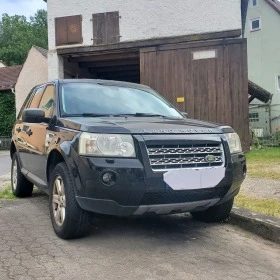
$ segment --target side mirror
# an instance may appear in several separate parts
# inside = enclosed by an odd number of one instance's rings
[[[181,112],[181,113],[184,117],[188,118],[188,113],[184,112]]]
[[[48,122],[50,120],[47,118],[45,118],[45,111],[41,109],[35,109],[31,108],[33,109],[27,109],[23,110],[22,116],[22,120],[23,122],[34,123]]]

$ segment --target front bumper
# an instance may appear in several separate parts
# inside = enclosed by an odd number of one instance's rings
[[[217,205],[226,201],[237,195],[246,174],[246,163],[244,154],[240,153],[231,156],[227,155],[228,160],[226,164],[225,176],[220,183],[213,188],[194,190],[183,190],[177,191],[170,188],[163,180],[163,173],[156,173],[151,170],[149,164],[143,164],[144,158],[134,159],[113,159],[86,157],[77,157],[76,164],[78,170],[78,174],[75,179],[76,183],[76,199],[81,208],[88,211],[103,214],[120,216],[141,215],[148,213],[161,214],[170,214],[184,212],[204,210],[214,205]],[[102,177],[105,172],[113,172],[116,176],[116,183],[112,186],[107,186],[102,181]]]

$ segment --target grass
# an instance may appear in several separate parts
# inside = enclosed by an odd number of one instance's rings
[[[246,208],[254,212],[255,212],[276,217],[280,218],[280,202],[276,200],[270,199],[262,199],[252,198],[239,194],[235,199],[235,206]]]
[[[248,171],[248,175],[255,178],[264,178],[269,179],[280,180],[280,147],[273,147],[275,148],[254,149],[249,152],[246,154]]]
[[[1,191],[0,192],[0,199],[15,199],[17,198],[13,195],[10,184],[8,187],[7,185],[7,188]]]

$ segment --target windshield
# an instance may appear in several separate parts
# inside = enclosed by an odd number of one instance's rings
[[[108,115],[113,116],[123,115],[146,116],[155,116],[159,115],[165,117],[178,118],[182,118],[179,112],[175,109],[156,92],[150,92],[139,89],[125,87],[106,85],[87,83],[67,83],[60,86],[60,108],[62,116],[81,116],[85,115],[100,116]]]

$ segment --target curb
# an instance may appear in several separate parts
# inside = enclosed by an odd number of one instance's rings
[[[280,219],[273,217],[255,213],[243,208],[233,207],[232,211],[230,215],[230,223],[262,237],[269,240],[274,242],[280,244]]]

